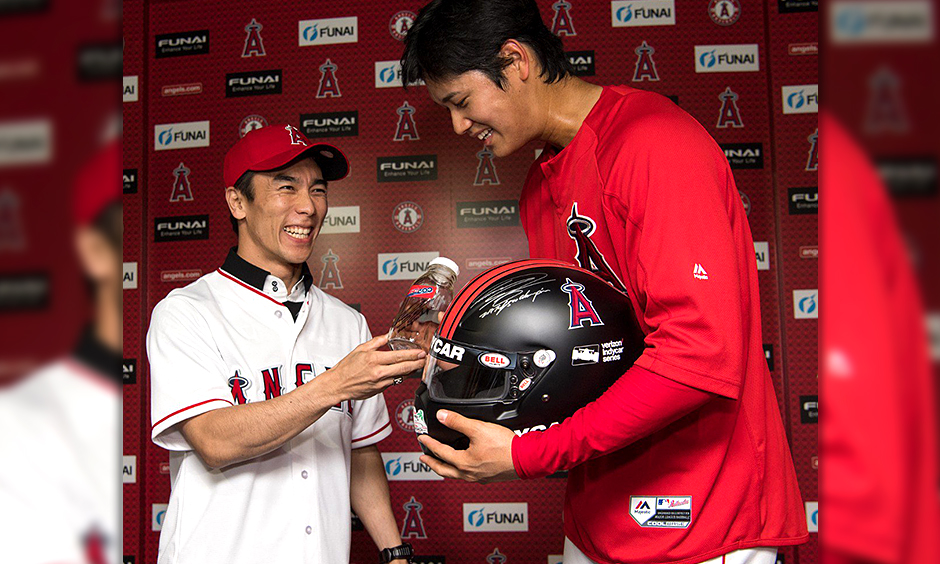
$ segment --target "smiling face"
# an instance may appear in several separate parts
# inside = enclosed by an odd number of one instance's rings
[[[481,141],[495,156],[502,157],[512,153],[539,136],[539,131],[536,127],[537,121],[527,95],[528,90],[510,66],[506,68],[505,90],[501,89],[481,71],[471,71],[445,79],[427,81],[428,91],[433,101],[449,110],[454,130],[458,135],[469,135]]]
[[[257,172],[252,180],[254,196],[252,202],[234,188],[229,189],[227,196],[232,214],[239,222],[238,254],[247,261],[283,279],[308,259],[327,211],[327,184],[318,165],[309,157],[281,169],[267,172]]]

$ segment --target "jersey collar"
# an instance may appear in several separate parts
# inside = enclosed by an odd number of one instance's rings
[[[238,255],[234,246],[230,251],[222,267],[223,271],[281,303],[289,301],[302,302],[312,286],[312,277],[306,262],[301,265],[301,278],[289,291],[280,279],[272,275],[267,271],[250,263]]]
[[[94,334],[93,327],[89,325],[84,331],[77,345],[72,354],[73,358],[82,364],[117,384],[121,384],[123,378],[121,369],[122,357],[117,353],[107,348]]]

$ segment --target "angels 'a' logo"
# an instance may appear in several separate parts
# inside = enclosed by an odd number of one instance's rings
[[[507,557],[501,553],[497,546],[493,552],[486,556],[486,562],[489,564],[503,564],[507,561]]]
[[[721,128],[733,127],[734,128],[740,128],[744,127],[740,112],[736,103],[739,97],[737,93],[734,92],[728,86],[718,97],[722,103],[716,127]]]
[[[868,104],[865,127],[868,134],[889,133],[901,134],[908,131],[910,126],[907,118],[901,93],[901,79],[888,68],[884,67],[875,72],[869,80],[870,95]]]
[[[193,197],[190,183],[188,177],[191,171],[181,161],[177,168],[173,170],[174,178],[173,186],[169,200],[170,202],[187,201],[193,201]]]
[[[410,106],[406,100],[403,105],[396,110],[399,116],[393,141],[414,140],[418,140],[419,138],[413,116],[415,112],[415,108]]]
[[[810,146],[807,163],[805,169],[807,171],[818,171],[818,127],[815,132],[806,138],[810,142]]]
[[[485,184],[496,185],[500,184],[495,166],[493,160],[493,154],[487,147],[475,154],[479,160],[476,176],[474,182],[474,186],[479,186]]]
[[[329,249],[327,254],[323,255],[320,260],[324,263],[318,287],[321,289],[343,289],[343,285],[337,263],[340,258]]]
[[[575,242],[577,249],[575,259],[580,267],[595,273],[616,289],[622,292],[626,292],[626,288],[622,282],[609,265],[601,252],[590,238],[596,229],[596,222],[588,216],[579,214],[578,209],[578,202],[573,202],[571,214],[567,220],[566,225],[568,234]]]
[[[251,385],[250,380],[240,375],[237,370],[234,375],[228,378],[228,384],[231,390],[234,402],[237,404],[243,404],[248,403],[245,392]]]
[[[316,98],[341,97],[341,93],[335,73],[338,67],[329,60],[331,59],[326,59],[325,63],[319,67],[321,74]]]
[[[20,200],[16,193],[10,188],[5,188],[0,193],[0,251],[19,251],[25,248],[26,244],[20,209]]]
[[[631,81],[640,82],[645,80],[652,81],[659,81],[658,74],[655,63],[652,57],[656,50],[644,40],[635,50],[637,56],[637,60],[635,66],[635,72]]]
[[[265,56],[266,52],[260,34],[260,30],[264,27],[253,18],[251,22],[244,27],[247,34],[244,45],[241,57],[245,58],[255,56]]]
[[[424,525],[420,513],[424,506],[415,500],[414,496],[411,496],[410,500],[402,505],[406,511],[400,537],[404,539],[412,538],[423,539],[427,538]]]
[[[569,10],[573,6],[565,0],[560,0],[551,5],[554,12],[552,24],[552,33],[559,37],[564,36],[577,36]]]
[[[290,136],[290,140],[292,145],[299,145],[308,146],[308,144],[303,137],[299,131],[295,127],[291,125],[287,125],[284,129],[288,132]]]
[[[585,322],[590,326],[600,326],[604,325],[592,303],[584,293],[584,285],[573,282],[566,277],[566,283],[561,286],[561,290],[565,292],[569,295],[569,299],[570,321],[568,329],[575,329],[583,327]]]

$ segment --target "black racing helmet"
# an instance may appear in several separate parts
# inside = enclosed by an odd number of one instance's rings
[[[437,410],[445,408],[471,418],[504,425],[519,434],[548,427],[565,419],[606,391],[636,361],[644,347],[644,336],[638,324],[629,297],[589,271],[555,260],[531,259],[508,263],[484,272],[466,285],[454,299],[433,339],[421,384],[417,388],[414,409],[415,432],[429,435],[457,449],[468,448],[468,438],[436,421]]]

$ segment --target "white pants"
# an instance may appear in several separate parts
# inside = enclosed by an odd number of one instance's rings
[[[755,548],[738,550],[703,562],[700,564],[775,564],[776,560],[777,548],[759,547]],[[565,540],[563,564],[597,564],[583,554],[567,537]]]

